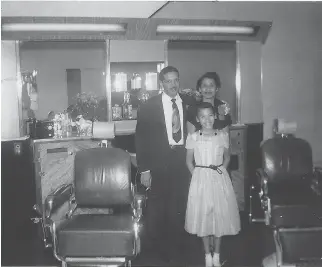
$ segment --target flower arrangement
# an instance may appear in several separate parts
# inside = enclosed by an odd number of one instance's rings
[[[70,110],[69,110],[71,113],[76,115],[76,117],[80,115],[86,120],[94,121],[98,119],[99,113],[98,115],[98,110],[100,99],[99,97],[92,93],[79,93],[75,98],[75,104],[71,106]]]
[[[180,92],[181,94],[195,98],[198,102],[199,101],[201,100],[201,96],[200,92],[199,92],[196,90],[188,88],[184,89],[181,89]]]

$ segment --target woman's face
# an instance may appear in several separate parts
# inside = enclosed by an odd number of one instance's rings
[[[201,83],[199,90],[204,100],[205,99],[214,99],[218,90],[214,80],[209,78],[204,78]]]

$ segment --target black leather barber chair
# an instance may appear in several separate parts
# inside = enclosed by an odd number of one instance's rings
[[[136,194],[135,188],[131,183],[131,161],[129,153],[117,148],[93,148],[77,152],[75,156],[74,169],[74,185],[63,185],[46,198],[45,211],[46,224],[50,226],[50,231],[52,236],[54,256],[62,262],[62,266],[72,265],[91,266],[105,265],[124,266],[131,266],[131,261],[140,251],[140,222],[144,200],[143,195]]]
[[[311,147],[304,139],[297,138],[292,135],[277,135],[277,136],[264,142],[261,147],[262,157],[262,168],[257,171],[257,181],[252,185],[250,195],[250,217],[251,221],[260,221],[255,212],[256,200],[260,202],[264,217],[260,219],[272,229],[274,241],[276,249],[276,264],[268,266],[296,266],[299,264],[306,264],[320,262],[318,266],[322,266],[322,197],[321,193],[322,177],[322,172],[321,168],[313,168]]]

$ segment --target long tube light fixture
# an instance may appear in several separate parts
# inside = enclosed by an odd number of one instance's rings
[[[249,35],[254,33],[254,29],[253,27],[241,26],[227,26],[215,25],[211,26],[205,25],[158,25],[156,31],[157,33],[162,34],[176,33],[177,34],[181,33],[184,34],[232,34]]]
[[[2,25],[2,31],[11,32],[69,32],[124,32],[127,30],[123,24],[94,24],[72,23],[9,23]]]

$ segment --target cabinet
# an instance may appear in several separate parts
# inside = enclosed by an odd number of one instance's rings
[[[33,225],[30,219],[32,215],[32,207],[35,202],[35,195],[33,174],[32,153],[30,146],[30,139],[27,137],[24,137],[11,140],[1,141],[1,184],[2,188],[1,193],[1,199],[2,203],[1,208],[1,231],[1,239],[5,249],[5,254],[2,250],[2,255],[7,256],[6,252],[10,253],[6,248],[9,242],[15,245],[22,240],[27,240],[32,238]]]
[[[33,147],[35,174],[36,196],[36,203],[40,212],[43,213],[43,204],[47,195],[61,185],[71,183],[73,182],[74,164],[74,159],[75,155],[78,151],[99,146],[99,142],[88,138],[82,138],[74,137],[76,138],[56,139],[42,139],[33,141]]]
[[[247,182],[247,168],[246,164],[247,146],[246,136],[247,136],[247,125],[232,125],[230,128],[230,139],[231,159],[229,168],[233,186],[237,199],[238,206],[240,211],[245,211],[245,201],[246,203],[245,193]]]

